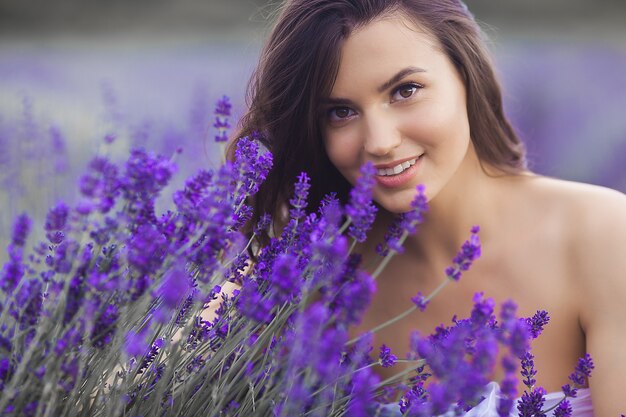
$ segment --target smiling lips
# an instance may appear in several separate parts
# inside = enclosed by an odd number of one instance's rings
[[[399,187],[411,180],[413,173],[417,170],[421,156],[400,162],[390,167],[383,167],[377,166],[377,171],[376,180],[381,185],[388,188],[394,188]]]
[[[401,173],[408,168],[416,163],[417,158],[415,158],[410,160],[403,162],[391,168],[381,168],[377,169],[377,175],[382,176],[387,176],[396,175]]]

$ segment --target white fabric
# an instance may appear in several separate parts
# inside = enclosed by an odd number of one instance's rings
[[[497,382],[492,382],[487,385],[485,393],[485,399],[463,416],[468,417],[498,417],[497,408],[498,401],[500,397],[500,388]],[[577,397],[568,399],[572,408],[572,417],[593,417],[593,411],[589,389],[579,389]],[[544,411],[550,409],[558,404],[564,397],[563,392],[553,392],[545,395]],[[510,417],[518,417],[517,407],[516,409],[517,402],[516,400],[510,414]],[[550,416],[552,413],[548,413]]]
[[[483,396],[486,398],[469,411],[462,416],[466,417],[499,417],[497,411],[497,405],[501,395],[499,384],[496,382],[490,382],[486,387]],[[590,392],[589,389],[579,389],[577,397],[568,399],[572,409],[571,417],[593,417],[593,411]],[[549,410],[556,406],[564,397],[563,392],[555,392],[546,394],[543,410]],[[401,417],[400,409],[398,404],[386,404],[378,414],[379,417]],[[516,405],[519,398],[515,401],[509,417],[519,417]],[[455,413],[451,411],[441,417],[453,417]],[[546,415],[551,416],[553,412],[549,411]]]

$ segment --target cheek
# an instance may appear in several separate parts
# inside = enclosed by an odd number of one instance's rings
[[[428,151],[443,150],[442,147],[469,141],[470,135],[466,112],[463,107],[446,105],[442,104],[433,105],[422,108],[418,114],[413,114],[411,118],[405,118],[402,122],[405,127],[405,131],[410,132],[409,137],[419,138],[420,144]]]
[[[360,149],[361,147],[356,136],[347,132],[334,132],[325,135],[324,145],[328,156],[331,162],[343,173],[343,170],[352,168],[355,164],[359,168]]]

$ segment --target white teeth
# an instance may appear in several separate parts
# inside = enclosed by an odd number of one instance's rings
[[[395,166],[391,168],[381,168],[376,171],[379,176],[387,176],[398,175],[411,166],[415,164],[417,159],[411,159],[413,160],[406,161]]]

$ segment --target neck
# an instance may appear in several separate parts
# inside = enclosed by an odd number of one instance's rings
[[[469,237],[472,226],[477,225],[481,227],[480,237],[483,242],[489,238],[494,219],[499,213],[498,186],[498,176],[489,175],[481,165],[474,151],[470,149],[464,161],[450,181],[429,203],[429,210],[425,217],[424,223],[418,228],[418,232],[408,238],[405,244],[407,252],[435,262],[449,262],[458,251],[464,241]]]

